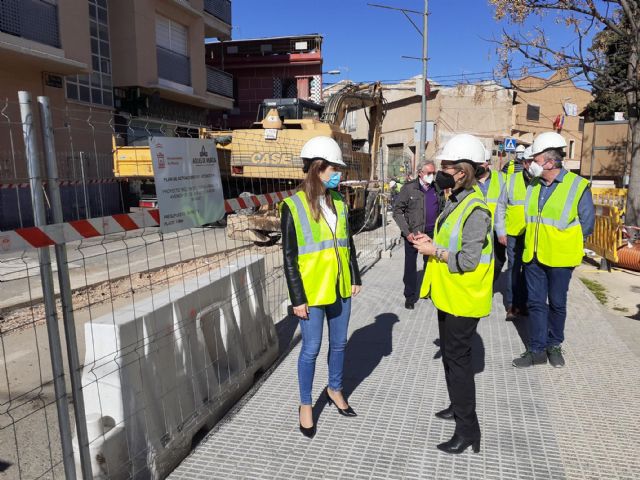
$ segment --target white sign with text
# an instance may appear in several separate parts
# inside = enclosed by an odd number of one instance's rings
[[[215,222],[223,218],[225,213],[224,202],[220,172],[215,142],[212,140],[202,139],[167,137],[149,137],[160,219],[160,229],[164,233],[200,226]]]

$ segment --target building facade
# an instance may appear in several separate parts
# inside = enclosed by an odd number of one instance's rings
[[[233,77],[233,94],[235,101],[233,108],[223,115],[218,112],[213,112],[211,123],[219,128],[248,128],[255,121],[259,106],[265,98],[297,98],[317,102],[321,101],[322,85],[322,36],[315,34],[290,36],[217,42],[208,42],[206,48],[206,57],[207,67],[228,73]]]
[[[580,164],[584,127],[584,119],[582,113],[593,98],[590,92],[576,86],[572,80],[563,71],[559,71],[547,79],[534,76],[529,76],[513,81],[513,94],[514,112],[512,134],[521,143],[528,145],[538,133],[555,130],[565,138],[568,147],[566,152],[565,163],[566,168],[573,170],[580,170]]]
[[[0,4],[0,94],[6,100],[1,108],[5,122],[0,122],[0,230],[32,225],[30,198],[17,92],[24,89],[32,94],[36,117],[35,98],[40,95],[49,97],[52,109],[59,173],[61,179],[69,180],[62,190],[65,217],[69,219],[106,215],[124,210],[125,204],[120,187],[113,174],[112,141],[122,145],[144,144],[149,135],[195,135],[199,126],[205,126],[211,109],[225,110],[232,107],[232,78],[205,65],[205,37],[229,39],[231,35],[231,1],[223,0],[3,0]],[[40,139],[40,121],[35,117],[36,133]]]
[[[582,161],[580,167],[580,173],[583,177],[619,188],[628,186],[631,167],[632,152],[631,131],[628,120],[621,120],[617,121],[598,121],[585,123],[582,146]]]
[[[461,85],[453,87],[442,86],[430,81],[427,99],[427,129],[426,158],[433,158],[451,136],[457,133],[470,133],[479,137],[488,149],[497,150],[496,145],[502,142],[510,133],[512,114],[511,96],[510,91],[492,82],[474,85]],[[419,76],[396,84],[384,85],[385,115],[382,127],[382,151],[384,162],[385,176],[390,177],[403,176],[413,171],[419,149],[419,133],[421,113],[421,93],[422,83]],[[348,113],[342,126],[354,139],[354,144],[361,144],[363,149],[367,150],[368,121],[366,112],[361,110]],[[325,97],[340,89],[341,84],[337,84],[324,91]]]
[[[515,137],[518,143],[529,146],[538,133],[554,130],[564,135],[568,145],[565,167],[571,170],[579,170],[583,149],[584,120],[581,114],[593,97],[590,92],[578,87],[561,71],[546,79],[529,76],[513,82],[513,88],[507,88],[494,82],[445,86],[430,81],[427,100],[427,133],[426,158],[433,158],[451,136],[458,133],[470,133],[480,138],[487,149],[491,150],[494,164],[499,169],[507,159],[499,147],[507,137]],[[385,107],[386,114],[382,128],[382,145],[385,162],[386,176],[400,176],[412,171],[418,150],[421,104],[421,82],[419,76],[396,84],[384,85]],[[364,111],[348,113],[342,127],[354,137],[354,144],[361,144],[367,149],[368,120]],[[343,81],[324,90],[325,97],[339,90]]]

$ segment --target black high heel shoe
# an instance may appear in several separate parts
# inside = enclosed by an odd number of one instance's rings
[[[316,427],[315,422],[313,426],[309,427],[303,427],[301,423],[299,423],[299,428],[301,433],[306,437],[311,439],[312,438],[316,435]],[[300,414],[301,408],[299,405],[299,416]]]
[[[470,445],[474,453],[479,453],[480,449],[480,439],[466,439],[456,434],[454,434],[452,438],[447,442],[442,443],[437,446],[438,449],[446,453],[455,454],[460,454],[464,452]]]
[[[327,396],[328,403],[334,405],[340,414],[347,417],[356,417],[357,415],[355,411],[349,406],[348,405],[346,409],[341,409],[331,398],[329,395],[328,390],[328,386],[325,390],[326,398]]]

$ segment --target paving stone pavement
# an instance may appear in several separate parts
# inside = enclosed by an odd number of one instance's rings
[[[495,292],[493,313],[481,321],[474,342],[478,413],[483,435],[480,454],[447,455],[434,448],[453,434],[453,423],[435,418],[433,413],[449,404],[437,343],[437,320],[432,302],[421,299],[412,312],[403,309],[402,284],[403,248],[395,248],[392,258],[383,258],[363,277],[364,292],[354,300],[345,367],[345,390],[359,417],[343,418],[320,395],[327,382],[326,359],[326,333],[316,371],[314,394],[318,433],[311,441],[298,432],[297,345],[259,388],[241,402],[169,477],[173,479],[525,479],[639,479],[640,473],[640,362],[602,317],[607,314],[576,277],[570,287],[565,349],[567,367],[558,370],[546,365],[522,371],[511,367],[511,360],[524,350],[517,330],[524,330],[524,322],[505,322],[501,293]]]

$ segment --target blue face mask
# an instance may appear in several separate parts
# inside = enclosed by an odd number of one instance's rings
[[[328,181],[323,181],[324,186],[329,189],[331,189],[335,188],[339,185],[341,177],[341,172],[334,172],[330,177]]]

